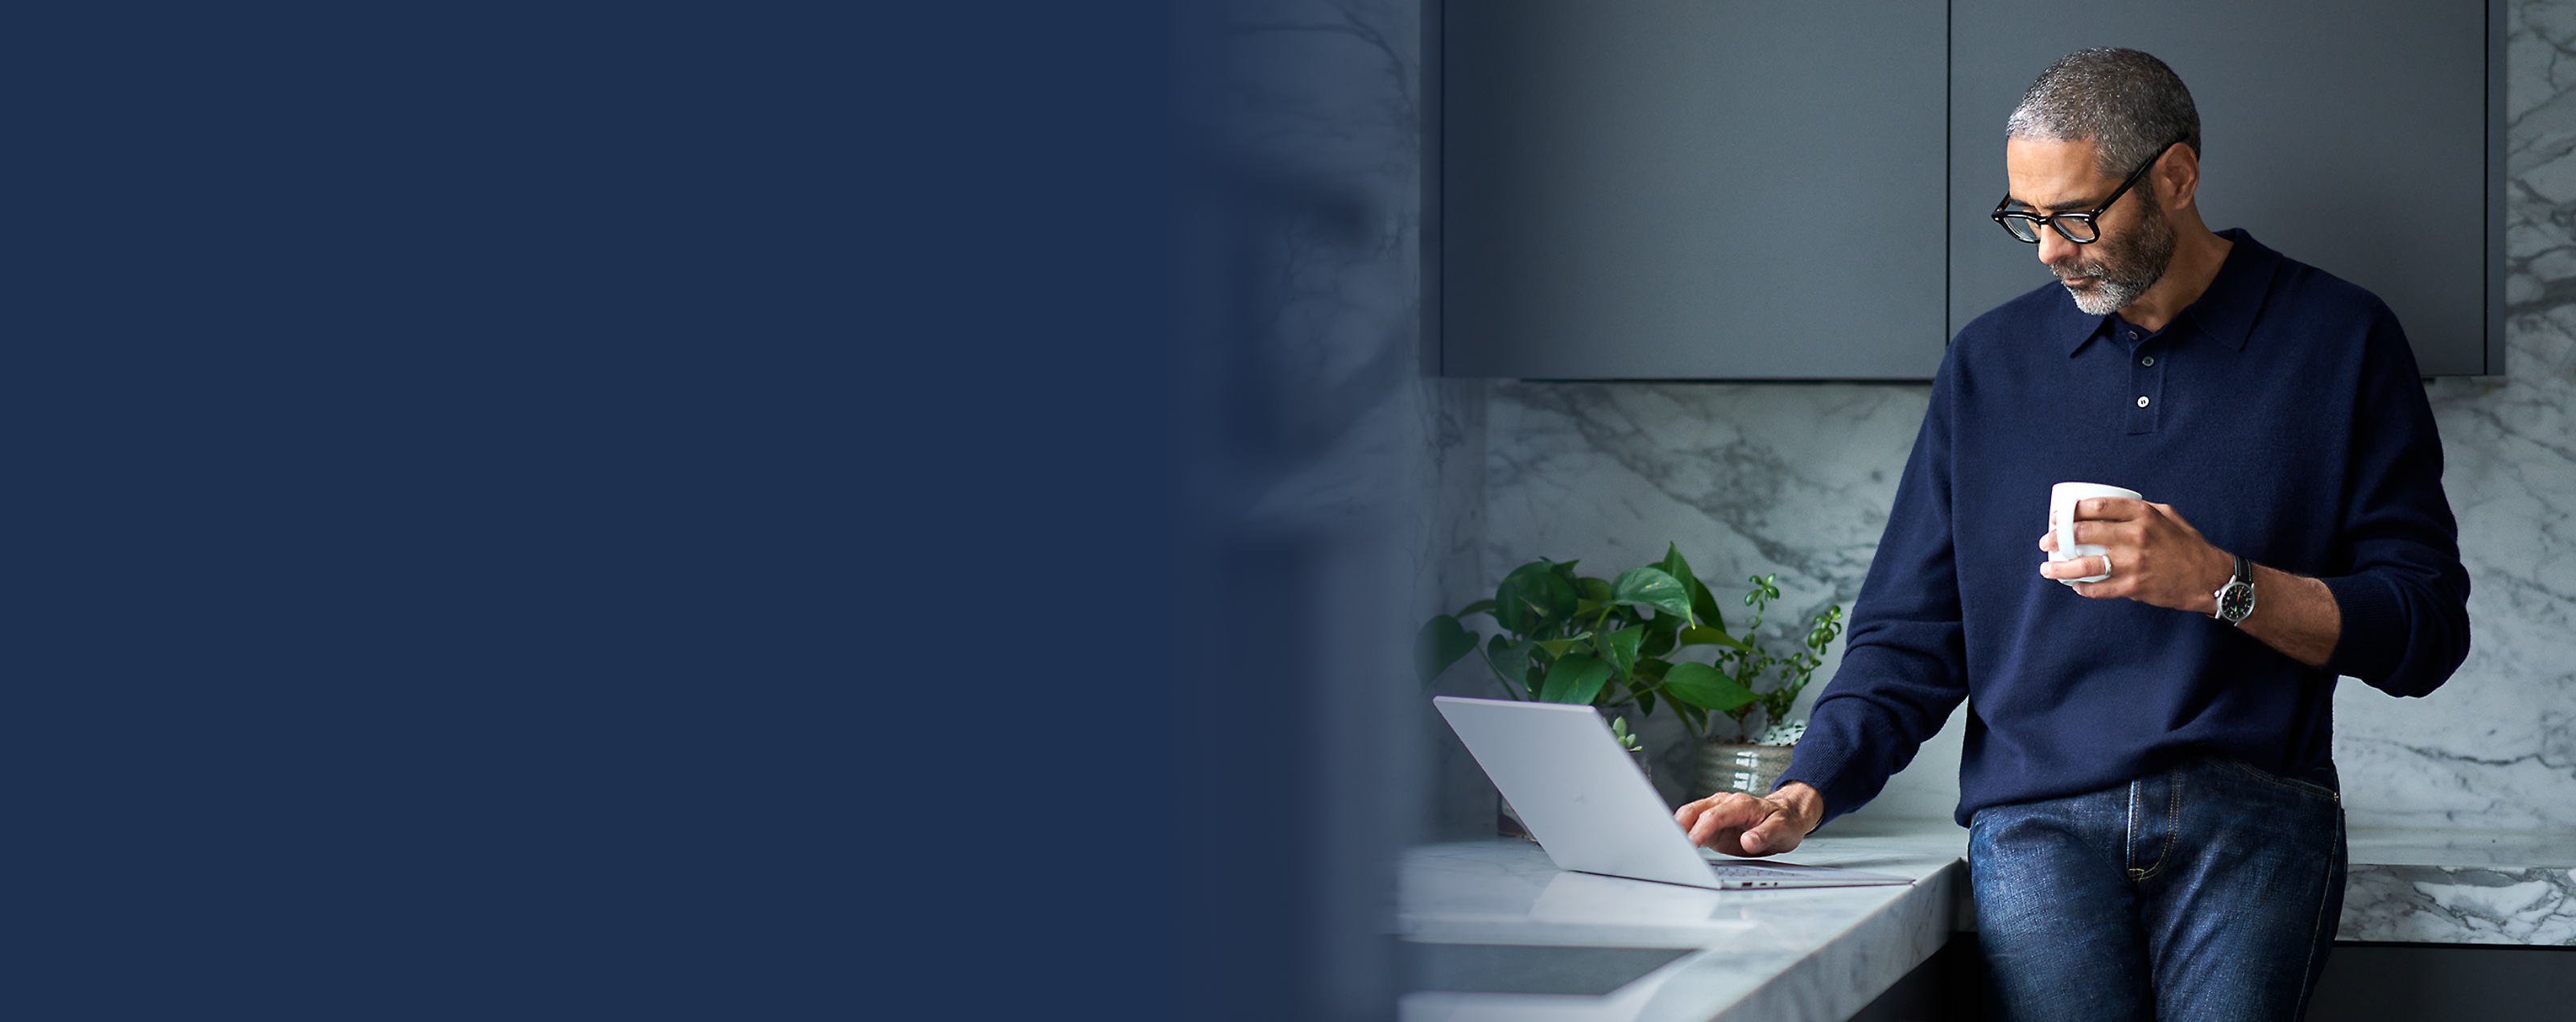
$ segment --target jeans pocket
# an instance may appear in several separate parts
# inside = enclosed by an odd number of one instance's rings
[[[2340,802],[2339,791],[2334,787],[2308,780],[2276,774],[2244,762],[2230,759],[2223,761],[2227,766],[2242,774],[2278,787],[2302,793],[2339,806]]]

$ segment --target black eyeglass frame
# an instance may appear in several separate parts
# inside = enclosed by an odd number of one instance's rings
[[[2039,229],[2043,226],[2054,229],[2070,243],[2085,245],[2099,240],[2100,234],[2097,219],[2148,174],[2166,152],[2187,140],[2187,136],[2170,141],[2138,168],[2100,205],[2089,211],[2072,211],[2041,215],[2006,208],[2013,200],[2008,192],[1989,216],[2015,240],[2030,244],[2039,244]],[[2089,228],[2091,237],[2077,238],[2065,225],[2064,221],[2078,222]],[[2022,220],[2032,224],[2030,237],[2023,237],[2008,220]]]

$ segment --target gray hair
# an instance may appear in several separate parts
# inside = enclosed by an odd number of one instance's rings
[[[2200,123],[2191,95],[2177,75],[2163,62],[2144,52],[2122,48],[2097,48],[2078,51],[2055,61],[2033,82],[2007,121],[2007,137],[2061,141],[2091,140],[2095,146],[2098,174],[2109,179],[2125,177],[2178,137],[2198,154],[2201,150]]]

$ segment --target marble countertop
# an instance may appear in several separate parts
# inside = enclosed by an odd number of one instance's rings
[[[2347,846],[2352,864],[2465,867],[2471,866],[2576,868],[2576,833],[2529,831],[2424,830],[2356,828],[2348,831]]]
[[[2338,940],[2457,944],[2576,945],[2576,832],[2354,829],[2346,837],[2351,865],[2344,910],[2337,934]]]
[[[1846,1017],[1864,1007],[1974,920],[1964,861],[1967,832],[1948,821],[1846,820],[1832,836],[1811,838],[1785,861],[1856,868],[1917,878],[1911,886],[1769,891],[1716,891],[1559,871],[1536,844],[1512,837],[1412,848],[1402,862],[1399,935],[1413,942],[1693,949],[1605,996],[1421,992],[1405,995],[1403,1022],[1647,1022]],[[2576,833],[2354,829],[2347,838],[2352,868],[2339,940],[2576,946]]]
[[[1644,1022],[1849,1017],[1946,943],[1966,902],[1965,831],[1944,821],[1906,821],[1843,829],[1834,837],[1814,837],[1782,860],[1913,876],[1913,885],[1800,890],[1718,891],[1558,871],[1537,845],[1517,838],[1423,846],[1407,853],[1401,869],[1400,935],[1416,942],[1684,948],[1695,949],[1605,996],[1417,992],[1401,1002],[1404,1022]]]

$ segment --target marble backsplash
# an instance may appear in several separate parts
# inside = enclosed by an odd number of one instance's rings
[[[1493,580],[1535,557],[1580,560],[1586,573],[1604,576],[1658,559],[1673,542],[1718,593],[1730,630],[1744,626],[1741,583],[1748,575],[1777,573],[1783,594],[1765,619],[1774,649],[1796,648],[1791,630],[1827,604],[1851,605],[1867,570],[1929,394],[1923,386],[1506,383],[1494,386],[1489,398],[1484,547],[1486,575]],[[1874,814],[1945,818],[1956,799],[1956,735],[1946,735],[1880,801]],[[1658,711],[1639,729],[1654,750],[1657,787],[1672,801],[1690,796],[1694,751],[1673,714]],[[1810,701],[1838,665],[1839,643],[1803,701]]]
[[[2463,558],[2472,576],[2473,651],[2451,683],[2422,701],[2389,699],[2354,684],[2339,691],[2337,753],[2356,825],[2576,830],[2576,629],[2576,534],[2568,523],[2576,502],[2576,313],[2576,3],[2513,4],[2509,26],[2508,375],[2501,379],[2443,379],[2431,391],[2445,446],[2447,491],[2460,522]]]
[[[2449,492],[2472,580],[2473,653],[2449,685],[2422,699],[2396,699],[2349,680],[2337,693],[2337,754],[2353,826],[2576,831],[2576,526],[2576,216],[2576,3],[2559,0],[2511,5],[2508,376],[2428,383],[2444,439]],[[1722,581],[1777,571],[1786,595],[1771,620],[1791,623],[1831,601],[1849,605],[1866,570],[1927,397],[1924,386],[1514,383],[1495,384],[1487,395],[1483,521],[1457,535],[1482,534],[1484,588],[1514,566],[1536,557],[1579,558],[1604,574],[1658,557],[1667,541],[1678,542],[1704,577]],[[1946,817],[1956,797],[1957,716],[1865,814]],[[1658,781],[1677,796],[1689,753],[1668,713],[1645,729],[1659,748]]]

